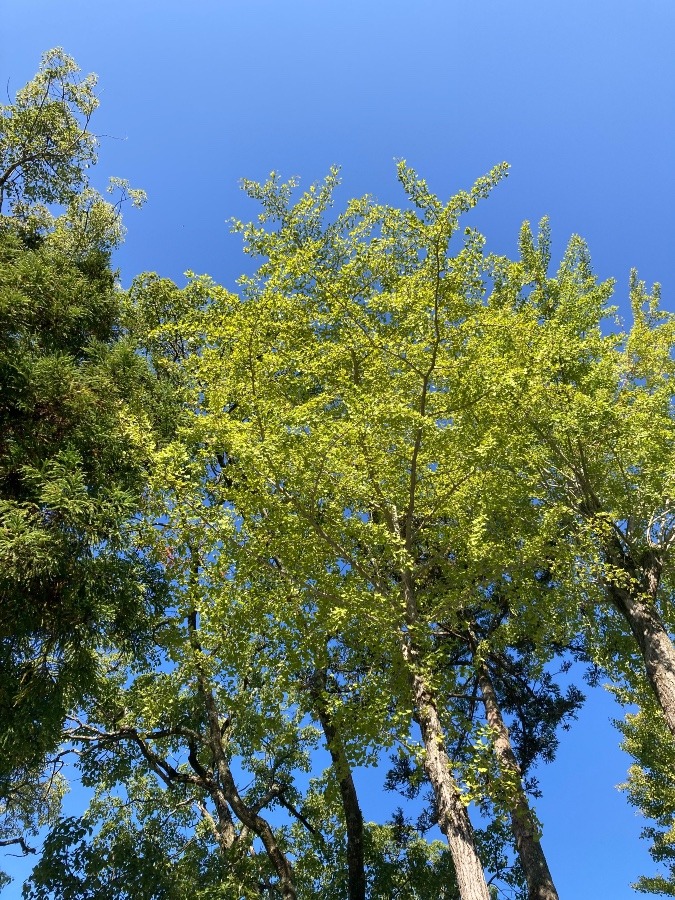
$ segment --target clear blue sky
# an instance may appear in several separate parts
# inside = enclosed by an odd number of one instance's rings
[[[7,0],[1,5],[0,80],[11,96],[32,75],[44,50],[59,45],[100,78],[101,107],[93,124],[104,137],[96,179],[101,187],[109,174],[125,177],[150,195],[145,210],[127,214],[128,238],[116,261],[126,285],[137,272],[150,269],[179,280],[186,269],[209,273],[230,286],[244,265],[237,238],[228,234],[226,218],[254,216],[237,183],[241,177],[263,179],[272,169],[310,181],[321,178],[333,162],[343,166],[343,197],[368,192],[393,203],[399,197],[393,159],[406,158],[442,197],[466,186],[500,160],[511,162],[511,176],[472,219],[487,235],[491,249],[514,253],[520,221],[550,215],[556,253],[573,231],[587,238],[598,275],[618,278],[617,301],[624,310],[629,268],[636,266],[647,281],[662,281],[666,307],[673,309],[674,273],[675,5],[671,0],[463,0],[217,0],[118,0],[114,4],[77,0]],[[576,900],[634,898],[628,882],[652,866],[638,837],[641,825],[614,786],[623,779],[628,760],[616,750],[617,736],[607,721],[615,712],[608,697],[595,694],[572,733],[563,736],[558,762],[542,771],[544,842],[562,896]],[[375,814],[379,784],[368,800]],[[2,896],[20,896],[14,887]]]

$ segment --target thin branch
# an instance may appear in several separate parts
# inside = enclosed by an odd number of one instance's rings
[[[4,839],[0,839],[0,847],[5,847],[14,845],[18,845],[22,848],[23,855],[33,854],[37,853],[36,849],[27,844],[23,837],[15,837],[17,838]]]

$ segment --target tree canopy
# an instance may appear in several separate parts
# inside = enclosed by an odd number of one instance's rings
[[[575,661],[639,709],[619,726],[634,760],[627,797],[657,823],[647,836],[670,871],[641,879],[638,889],[672,893],[675,654],[672,638],[673,317],[634,275],[630,284],[633,324],[619,331],[609,282],[597,283],[585,243],[575,235],[553,275],[548,221],[521,229],[518,259],[488,253],[485,237],[461,219],[507,177],[505,163],[444,202],[402,161],[400,207],[362,196],[333,211],[338,170],[304,192],[276,176],[242,185],[262,209],[256,221],[232,223],[258,267],[232,290],[192,273],[183,288],[155,273],[140,274],[126,293],[116,286],[109,256],[123,235],[118,209],[90,189],[85,169],[95,161],[94,85],[61,50],[50,52],[37,76],[2,113],[0,220],[0,367],[3,389],[0,453],[0,552],[3,760],[0,776],[3,843],[29,849],[20,830],[46,828],[43,850],[23,895],[34,900],[119,897],[286,898],[489,900],[498,894],[535,900],[558,898],[534,806],[537,765],[553,762],[559,739],[584,701],[582,689],[559,678]],[[401,797],[401,806],[385,821],[367,821],[358,792],[363,766]],[[58,813],[69,758],[92,797],[82,817]],[[122,198],[141,196],[116,179]]]

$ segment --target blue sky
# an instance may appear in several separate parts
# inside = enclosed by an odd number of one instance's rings
[[[11,96],[35,72],[42,51],[61,44],[85,70],[99,73],[101,106],[92,125],[103,137],[96,182],[102,187],[110,174],[126,178],[149,193],[148,206],[127,216],[128,239],[116,259],[124,285],[143,269],[178,279],[186,269],[207,272],[230,287],[244,266],[238,237],[228,234],[227,218],[256,215],[238,186],[240,177],[263,179],[273,169],[307,183],[322,177],[334,162],[343,168],[342,198],[367,192],[393,203],[400,197],[393,160],[405,157],[442,197],[468,185],[502,159],[512,164],[510,176],[472,216],[494,250],[514,254],[520,222],[550,215],[556,254],[573,231],[587,238],[598,275],[617,277],[617,301],[624,311],[629,268],[636,266],[644,279],[663,283],[665,306],[672,309],[675,286],[673,256],[675,99],[675,5],[669,0],[483,0],[475,2],[452,0],[245,0],[195,0],[117,0],[115,4],[76,0],[7,0],[3,3],[0,80]],[[607,720],[617,713],[608,696],[595,693],[571,733],[563,735],[558,761],[542,771],[544,842],[561,895],[581,900],[604,896],[619,900],[634,896],[628,882],[653,867],[638,837],[641,824],[614,786],[623,779],[628,761],[616,748],[618,737]],[[375,815],[379,782],[366,800]],[[14,887],[2,896],[20,896]]]

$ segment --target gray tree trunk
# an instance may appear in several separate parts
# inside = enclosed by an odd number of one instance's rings
[[[606,552],[607,560],[613,568],[618,569],[626,578],[606,580],[609,599],[628,624],[638,644],[644,661],[646,673],[671,733],[675,739],[675,646],[662,621],[656,604],[663,562],[655,552],[647,553],[639,562],[615,540],[608,545]]]
[[[611,585],[609,592],[613,605],[624,617],[639,646],[644,662],[647,676],[672,734],[675,739],[675,648],[671,639],[662,622],[655,605],[633,592]]]
[[[409,666],[411,688],[415,705],[416,717],[419,724],[425,749],[424,768],[432,786],[438,811],[438,824],[447,839],[454,865],[461,900],[491,900],[481,862],[476,851],[471,823],[458,786],[452,774],[450,763],[445,747],[445,739],[434,696],[422,676],[415,672],[414,660],[410,647],[406,644],[403,648],[404,657]]]
[[[514,792],[512,806],[510,812],[511,828],[516,842],[516,847],[527,882],[528,892],[528,900],[558,900],[558,895],[538,835],[537,824],[529,805],[522,783],[520,768],[512,748],[508,731],[503,719],[496,694],[486,665],[482,662],[477,668],[479,685],[485,708],[487,721],[493,730],[494,749],[502,772],[506,774],[512,784]]]
[[[401,635],[401,652],[408,676],[417,720],[420,727],[425,750],[424,767],[431,784],[438,811],[438,824],[447,839],[453,862],[461,900],[491,900],[482,865],[475,846],[472,826],[458,786],[453,776],[450,761],[445,748],[445,737],[434,692],[423,677],[418,650],[413,637],[417,624],[417,609],[414,581],[410,571],[404,571],[401,578],[402,594],[406,612],[406,629]]]

